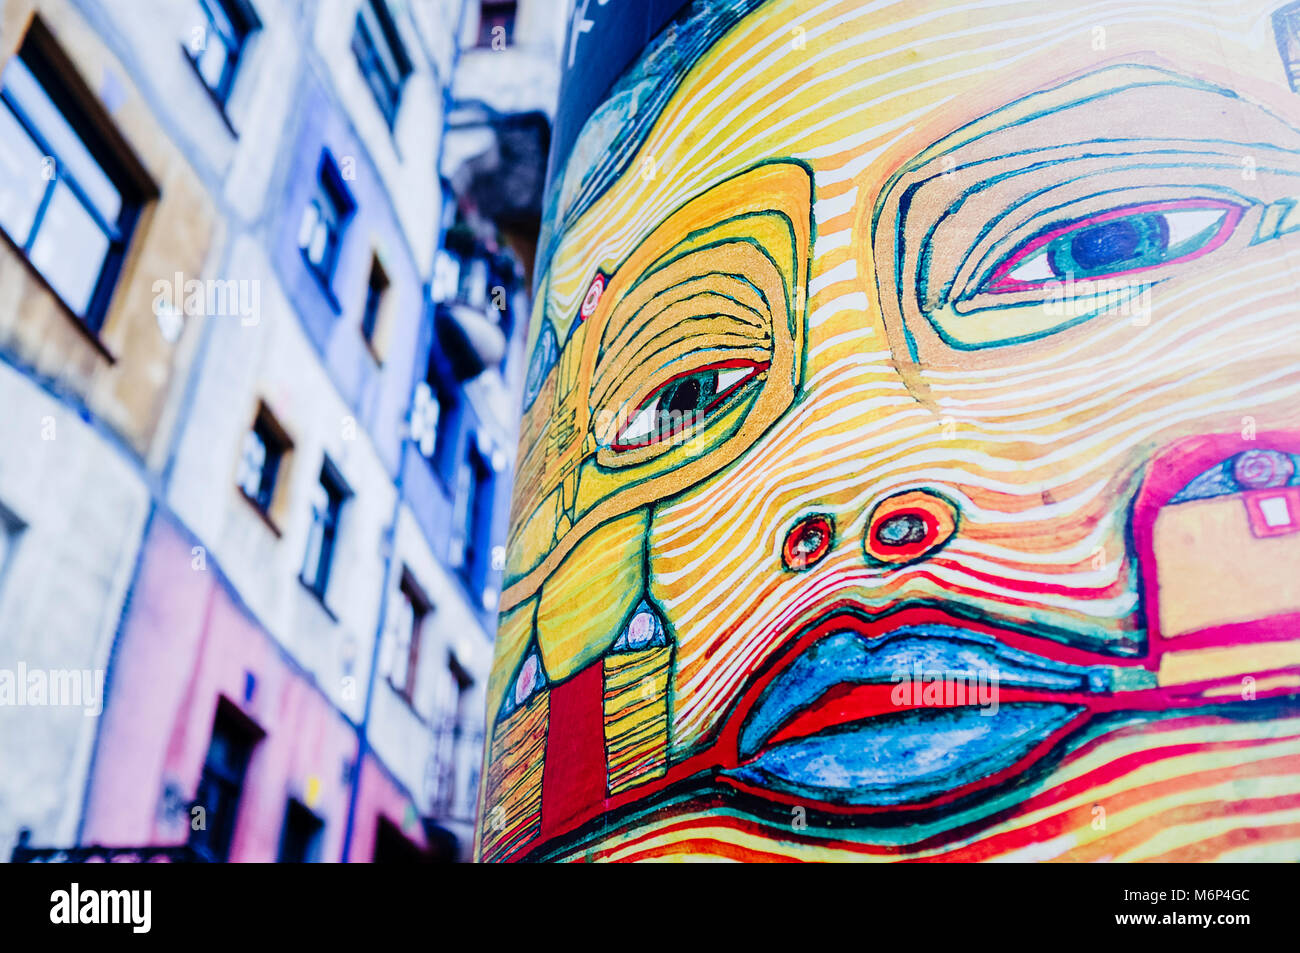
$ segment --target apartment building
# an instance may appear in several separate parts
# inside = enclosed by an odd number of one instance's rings
[[[0,854],[26,859],[151,855],[204,860],[435,860],[467,855],[481,758],[483,691],[491,656],[529,296],[524,259],[448,176],[442,175],[465,24],[510,5],[440,0],[4,0],[0,7],[0,166],[0,380],[8,439],[0,451],[0,752],[12,769],[0,783]],[[79,673],[83,704],[4,703],[4,672]]]

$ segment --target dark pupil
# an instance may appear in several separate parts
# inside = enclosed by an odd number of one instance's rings
[[[1165,258],[1168,250],[1168,222],[1162,214],[1132,215],[1079,230],[1058,240],[1053,256],[1053,265],[1059,273],[1091,274],[1113,271],[1127,264],[1144,265],[1157,264]]]
[[[1132,222],[1125,220],[1106,223],[1086,229],[1074,236],[1071,243],[1071,252],[1076,262],[1088,271],[1128,260],[1136,254],[1141,240],[1138,230]]]
[[[716,374],[701,374],[681,379],[670,387],[664,398],[663,409],[668,412],[681,414],[701,412],[712,399],[716,390]]]

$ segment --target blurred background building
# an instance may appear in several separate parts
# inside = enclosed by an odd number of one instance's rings
[[[0,766],[0,856],[20,860],[161,857],[241,861],[446,860],[468,857],[479,783],[484,715],[514,452],[532,269],[566,11],[562,0],[0,0]]]

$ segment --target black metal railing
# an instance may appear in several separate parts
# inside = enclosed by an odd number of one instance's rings
[[[432,726],[433,743],[426,769],[426,790],[431,818],[474,823],[478,784],[482,761],[484,733],[481,728],[464,726],[455,716],[437,719]]]
[[[11,858],[12,863],[208,863],[213,861],[204,851],[187,844],[166,846],[122,847],[110,847],[97,845],[61,848],[55,847],[33,847],[23,844],[15,845]]]

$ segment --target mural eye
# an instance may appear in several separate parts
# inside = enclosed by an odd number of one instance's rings
[[[507,691],[498,714],[498,718],[505,718],[526,705],[540,692],[548,687],[548,680],[537,649],[534,648],[528,652],[518,668],[514,679]]]
[[[1110,210],[1056,227],[1022,244],[995,268],[983,291],[991,293],[1017,292],[1038,289],[1046,282],[1065,279],[1117,278],[1160,266],[1195,260],[1223,245],[1242,217],[1243,207],[1228,202],[1207,199],[1156,203]]]
[[[629,416],[629,420],[619,430],[610,448],[619,451],[648,446],[687,433],[700,424],[767,369],[768,364],[745,360],[730,360],[676,376],[658,388]]]

